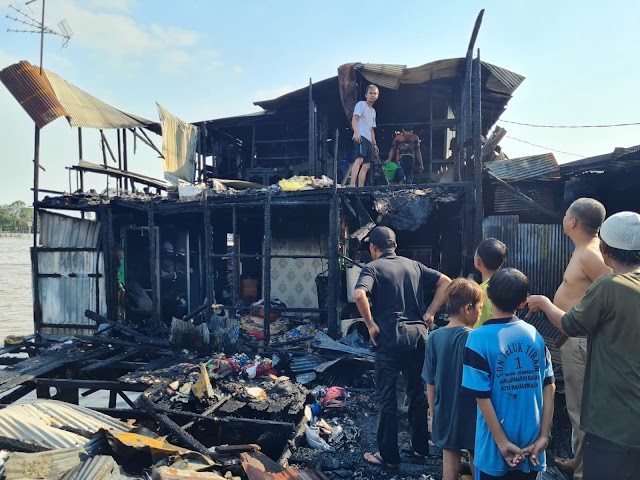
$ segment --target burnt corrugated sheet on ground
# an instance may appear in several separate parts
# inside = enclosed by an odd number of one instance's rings
[[[58,479],[62,477],[67,472],[80,464],[87,453],[83,447],[76,448],[60,448],[48,451],[36,453],[21,453],[17,452],[11,453],[4,465],[4,478],[7,480],[14,480],[31,478]]]
[[[130,431],[131,426],[88,408],[53,400],[35,400],[10,405],[0,411],[0,436],[19,440],[48,448],[74,448],[82,446],[88,442],[88,438],[71,432],[87,432],[92,434],[102,430]],[[62,428],[66,428],[73,431],[66,431]]]
[[[130,477],[122,474],[119,466],[112,456],[106,455],[97,455],[87,459],[60,478],[60,480],[121,480],[132,478],[140,478],[138,477]]]

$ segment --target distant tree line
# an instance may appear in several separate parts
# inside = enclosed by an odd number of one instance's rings
[[[6,205],[0,205],[0,231],[4,232],[23,233],[30,233],[33,220],[33,208],[22,201],[14,201],[13,203]]]

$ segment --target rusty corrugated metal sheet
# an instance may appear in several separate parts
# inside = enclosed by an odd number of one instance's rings
[[[146,126],[155,122],[128,114],[107,104],[68,82],[53,72],[45,71],[57,98],[68,113],[67,117],[71,126],[102,129],[133,128]]]
[[[49,123],[62,116],[68,116],[68,112],[57,98],[46,75],[41,76],[39,68],[25,61],[21,61],[0,71],[0,80],[23,108],[38,127],[42,128]]]
[[[368,81],[380,87],[388,88],[396,90],[399,88],[405,70],[407,65],[383,64],[362,64],[356,67]]]
[[[39,286],[40,304],[43,312],[42,325],[52,324],[76,326],[80,325],[95,328],[95,323],[85,317],[84,313],[87,309],[100,312],[106,312],[106,300],[103,256],[101,252],[95,251],[38,251],[38,271],[41,276],[37,279]],[[96,292],[99,297],[99,305],[96,305]],[[96,285],[96,274],[100,274]]]
[[[571,242],[563,232],[562,224],[522,224],[518,222],[518,217],[514,215],[499,215],[487,217],[483,222],[484,236],[497,238],[506,244],[509,249],[507,263],[509,267],[517,268],[527,275],[531,283],[531,294],[540,294],[553,298],[555,292],[563,280],[564,270],[571,257],[573,249]],[[554,342],[558,337],[558,330],[540,313],[536,313],[527,321],[535,326],[545,339],[551,351],[556,373],[561,376],[560,368],[561,363],[559,353],[554,346]]]
[[[485,166],[491,173],[505,181],[515,181],[543,177],[549,178],[555,176],[559,177],[559,167],[557,162],[553,153],[545,153],[545,154],[522,157],[504,160],[497,160],[485,163]]]
[[[502,186],[497,186],[494,197],[494,212],[498,214],[522,214],[527,213],[540,214],[539,210],[513,196],[507,189]],[[551,210],[555,210],[553,189],[548,184],[540,184],[533,188],[526,188],[521,186],[520,191],[541,205]]]
[[[26,61],[22,61],[0,71],[0,80],[40,128],[64,115],[72,126],[104,129],[144,127],[156,123],[141,117],[125,113],[107,104],[69,83],[53,72],[44,69],[44,76],[40,76],[40,69]]]
[[[0,411],[0,436],[18,440],[47,448],[74,448],[84,446],[89,440],[85,437],[62,429],[66,428],[76,431],[95,433],[102,429],[112,431],[130,431],[132,427],[111,417],[94,411],[88,408],[53,400],[35,400],[9,405]]]
[[[39,238],[41,246],[48,247],[85,248],[97,248],[100,231],[100,223],[95,221],[71,217],[65,215],[57,214],[41,210],[40,215],[41,225]]]

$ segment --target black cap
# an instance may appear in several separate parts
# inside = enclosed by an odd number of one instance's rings
[[[375,246],[382,249],[395,248],[397,245],[395,232],[391,228],[382,226],[378,226],[371,231],[368,236],[364,241],[369,242]]]

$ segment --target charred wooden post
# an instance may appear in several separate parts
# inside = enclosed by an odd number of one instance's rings
[[[431,89],[429,89],[429,116],[428,135],[428,139],[427,166],[426,170],[427,176],[427,182],[430,182],[431,180],[433,168],[433,95]],[[449,146],[445,144],[445,157],[446,155],[446,150]]]
[[[339,316],[338,312],[340,280],[340,253],[339,249],[340,223],[340,219],[339,198],[336,189],[336,182],[334,182],[334,190],[330,200],[329,218],[328,259],[328,295],[327,310],[328,333],[333,338],[337,337],[339,330],[338,320]]]
[[[232,208],[232,236],[233,240],[232,261],[233,281],[232,292],[232,305],[236,306],[238,299],[239,268],[238,263],[239,258],[238,255],[239,254],[238,247],[238,226],[237,209],[234,205]]]
[[[482,128],[481,105],[481,71],[480,50],[478,49],[476,58],[474,59],[473,66],[473,129],[474,171],[475,195],[474,205],[475,207],[473,245],[474,250],[483,238],[483,231],[482,233],[484,212],[483,205],[483,196],[482,183],[483,179],[482,172],[482,157],[481,153],[482,147],[481,136]]]
[[[214,277],[213,258],[213,228],[211,218],[213,211],[209,206],[207,195],[205,190],[203,201],[204,228],[205,260],[205,277],[206,299],[209,304],[215,303]]]
[[[149,244],[149,255],[152,297],[151,296],[152,304],[151,323],[154,329],[159,328],[159,322],[158,307],[159,303],[158,280],[157,273],[158,269],[157,262],[157,235],[155,225],[154,203],[149,201],[148,212]]]
[[[265,209],[264,235],[264,263],[265,267],[264,276],[264,296],[264,342],[265,346],[269,345],[270,340],[271,288],[271,268],[272,224],[272,193],[269,189],[267,193],[264,209]]]
[[[316,172],[315,165],[315,133],[314,110],[315,108],[313,100],[313,85],[311,77],[309,80],[308,97],[308,152],[310,171],[311,175],[315,176]]]
[[[122,149],[121,136],[120,129],[117,129],[117,147],[118,167],[121,171],[123,166],[122,163]],[[118,181],[118,189],[122,191],[123,185],[123,178],[119,176]]]

